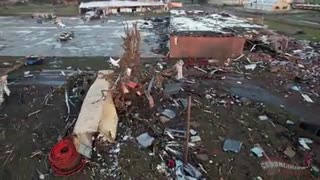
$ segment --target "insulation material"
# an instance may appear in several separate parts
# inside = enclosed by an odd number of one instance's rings
[[[108,140],[109,142],[113,142],[115,138],[118,120],[118,118],[112,98],[112,94],[108,91],[110,88],[110,82],[106,81],[104,77],[113,72],[108,70],[102,70],[98,72],[98,76],[95,81],[90,88],[83,103],[76,123],[73,132],[75,136],[74,141],[76,147],[79,153],[86,155],[90,153],[84,152],[79,151],[80,144],[89,148],[93,147],[92,146],[92,134],[98,132],[99,132],[103,140]]]
[[[7,75],[5,75],[1,77],[0,80],[0,106],[4,101],[4,94],[7,94],[5,95],[10,96],[10,91],[7,85]]]
[[[113,142],[115,141],[117,129],[118,122],[118,118],[116,110],[112,97],[112,93],[109,91],[108,91],[105,96],[106,98],[103,104],[102,114],[99,125],[99,132],[103,135],[103,139],[104,141]]]

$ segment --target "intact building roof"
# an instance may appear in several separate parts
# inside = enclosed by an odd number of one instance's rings
[[[170,26],[170,30],[171,34],[182,35],[241,35],[255,31],[255,30],[263,28],[262,26],[251,23],[245,19],[241,18],[228,14],[224,13],[216,14],[209,14],[202,11],[195,11],[175,10],[171,10]]]
[[[124,1],[113,0],[109,1],[98,1],[86,2],[82,2],[79,7],[80,8],[97,8],[114,7],[131,7],[148,6],[163,6],[165,5],[162,1],[158,2],[151,1],[151,2],[133,1]]]

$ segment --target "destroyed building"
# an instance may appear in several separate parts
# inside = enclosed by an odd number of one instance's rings
[[[112,0],[110,1],[102,1],[82,2],[79,6],[79,14],[83,14],[89,11],[99,11],[104,15],[122,13],[147,12],[145,11],[165,11],[167,8],[167,4],[161,1],[122,1]]]
[[[24,18],[4,17],[0,18],[1,29],[0,90],[0,159],[2,168],[0,179],[145,179],[192,180],[221,179],[249,180],[290,179],[320,179],[320,123],[318,113],[320,109],[320,43],[299,40],[260,26],[226,13],[213,14],[200,11],[172,11],[170,16],[137,13],[131,16],[113,16],[97,21],[85,22],[78,17],[58,17],[40,24],[35,20],[46,17]],[[96,9],[88,14],[91,19],[102,18]],[[22,59],[24,53],[30,53]]]
[[[287,11],[291,9],[291,0],[248,0],[243,3],[245,8],[249,9],[267,11]]]
[[[258,29],[263,28],[258,25],[251,24],[246,20],[227,14],[207,14],[201,11],[195,11],[191,12],[176,10],[171,10],[170,29],[170,58],[211,58],[219,60],[220,62],[224,62],[229,58],[234,58],[242,54],[244,47],[247,38]]]
[[[218,5],[232,5],[237,6],[237,5],[239,6],[243,4],[243,0],[209,0],[208,2],[209,4]]]

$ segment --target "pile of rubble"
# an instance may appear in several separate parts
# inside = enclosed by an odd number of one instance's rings
[[[37,23],[41,24],[42,23],[44,22],[42,21],[47,21],[54,20],[58,17],[57,16],[51,13],[35,13],[30,16],[34,19],[36,19]]]
[[[319,97],[320,90],[319,81],[318,82],[319,76],[318,70],[319,71],[320,50],[313,44],[311,42],[301,41],[291,38],[278,35],[283,40],[279,42],[279,38],[275,38],[274,39],[275,35],[270,36],[266,36],[262,35],[262,39],[265,39],[259,43],[261,44],[251,44],[251,50],[243,60],[248,62],[252,65],[246,65],[246,67],[252,66],[259,67],[259,64],[269,67],[269,71],[275,74],[282,80],[274,83],[283,84],[290,83],[298,86],[297,92],[304,93],[303,97],[310,96]],[[266,48],[264,47],[269,45],[273,48]],[[312,100],[308,100],[306,101],[313,102]],[[275,48],[280,47],[282,48]]]
[[[88,11],[88,13],[87,11],[83,17],[83,20],[86,21],[96,20],[101,18],[101,16],[98,11]]]
[[[153,162],[151,169],[160,177],[164,177],[168,179],[202,179],[211,178],[213,173],[222,178],[229,177],[233,174],[245,174],[246,178],[263,179],[257,173],[263,176],[269,176],[286,174],[309,177],[319,177],[319,171],[317,158],[320,154],[315,151],[319,145],[317,139],[302,136],[293,129],[301,123],[290,118],[281,113],[268,110],[267,106],[261,102],[256,102],[236,94],[219,86],[228,83],[234,78],[232,82],[239,86],[257,75],[261,77],[269,76],[274,85],[292,84],[290,89],[300,94],[305,102],[314,104],[318,103],[320,90],[319,77],[319,49],[317,45],[295,40],[269,32],[262,33],[254,32],[255,36],[248,39],[246,44],[247,48],[239,57],[233,59],[227,58],[222,66],[214,66],[213,59],[191,59],[179,60],[173,63],[161,61],[143,66],[140,60],[140,45],[141,37],[136,23],[130,28],[126,27],[124,41],[122,45],[124,52],[118,60],[110,58],[110,62],[114,67],[114,71],[102,70],[98,72],[95,80],[89,89],[89,83],[84,83],[86,95],[83,101],[79,116],[70,121],[69,117],[70,111],[69,91],[65,92],[67,110],[68,114],[67,119],[68,123],[66,136],[50,152],[49,158],[53,171],[58,175],[71,175],[82,170],[88,164],[93,175],[102,178],[123,176],[123,168],[119,165],[125,161],[130,164],[130,159],[121,159],[122,147],[132,142],[140,148]],[[164,27],[159,38],[164,40],[160,44],[162,50],[168,38],[168,18],[154,18],[147,21],[140,27],[152,29],[156,26]],[[243,22],[225,14],[217,16],[210,16],[211,20],[218,19],[224,21],[231,21],[238,24]],[[248,171],[242,172],[242,168],[247,169],[251,166],[260,167],[261,171],[252,173]],[[175,22],[183,28],[182,22],[187,20],[177,15]],[[56,150],[64,146],[68,147],[70,152],[60,152]],[[73,87],[71,93],[78,92],[77,88]],[[63,157],[69,161],[63,161],[57,157]],[[280,108],[285,109],[284,105],[279,103]],[[236,76],[240,76],[243,80],[237,80]],[[248,23],[248,27],[257,27]],[[318,128],[316,134],[320,132]],[[72,158],[75,162],[70,162]]]
[[[167,61],[160,60],[149,64],[142,64],[140,54],[141,37],[136,23],[130,28],[126,26],[122,45],[124,52],[119,59],[110,58],[110,64],[114,70],[100,70],[96,73],[73,70],[71,66],[64,70],[41,70],[42,75],[50,79],[49,73],[63,78],[63,83],[67,78],[68,84],[63,88],[58,88],[46,95],[39,109],[28,114],[28,118],[36,116],[46,107],[53,106],[48,102],[52,97],[53,91],[57,91],[66,107],[66,113],[63,120],[66,124],[64,129],[59,130],[59,142],[53,146],[49,153],[48,161],[54,174],[60,176],[69,176],[83,171],[94,179],[131,179],[144,177],[146,179],[209,179],[213,178],[228,179],[267,179],[274,176],[301,176],[310,179],[319,177],[319,146],[320,125],[288,115],[284,99],[294,95],[308,108],[314,108],[319,102],[320,86],[319,61],[320,53],[319,44],[296,40],[267,30],[255,31],[259,26],[245,23],[242,19],[224,13],[212,15],[197,11],[189,12],[190,18],[183,18],[185,11],[173,11],[173,17],[159,17],[146,19],[139,27],[155,31],[159,39],[159,47],[154,50],[165,54],[170,33],[182,34],[197,33],[196,24],[208,30],[214,29],[216,34],[231,34],[237,36],[240,31],[250,30],[251,37],[247,36],[246,48],[239,57],[222,59],[222,64],[217,66],[216,59],[190,58]],[[10,95],[7,79],[7,70],[0,79],[0,105],[4,100],[4,95]],[[43,64],[43,57],[31,56],[27,58],[26,65]],[[63,32],[58,39],[63,42],[74,38],[74,32]],[[263,87],[269,86],[283,97],[267,96]],[[275,102],[276,110],[262,101],[256,100],[260,97]],[[24,78],[39,81],[30,71],[24,71]],[[14,146],[3,163],[3,167],[10,161]],[[255,80],[261,80],[262,87],[249,84]],[[217,21],[221,23],[228,22],[228,26],[216,26]],[[174,27],[179,27],[181,31],[169,26],[171,21]],[[56,21],[59,26],[64,27],[61,21]],[[236,30],[234,24],[243,27]],[[39,178],[44,179],[45,175],[40,173]],[[132,168],[136,176],[129,173]],[[201,18],[207,23],[198,22]],[[29,157],[38,156],[36,152]]]
[[[224,92],[219,89],[197,89],[200,82],[210,79],[224,80],[227,72],[247,76],[252,72],[262,69],[266,69],[276,73],[282,71],[281,73],[291,72],[293,68],[302,69],[295,74],[307,73],[314,78],[317,74],[307,68],[312,66],[301,65],[302,60],[294,59],[310,51],[309,47],[294,55],[295,47],[290,53],[262,52],[262,45],[252,44],[249,50],[236,59],[230,60],[221,67],[204,66],[200,67],[194,65],[188,61],[179,61],[172,65],[162,61],[143,67],[140,61],[140,35],[135,24],[132,29],[126,29],[126,36],[123,43],[124,53],[119,60],[110,59],[111,64],[115,67],[115,72],[105,71],[100,71],[96,80],[89,90],[73,130],[73,141],[77,151],[83,155],[82,159],[91,159],[92,172],[100,174],[99,178],[119,177],[122,170],[120,164],[122,160],[119,156],[122,151],[120,147],[124,146],[129,141],[134,141],[142,148],[149,152],[149,155],[155,159],[157,164],[154,169],[168,179],[203,179],[210,177],[207,167],[213,163],[218,169],[218,174],[222,177],[222,168],[229,165],[213,161],[220,150],[215,149],[213,153],[208,151],[202,136],[208,133],[199,129],[200,124],[196,120],[199,114],[193,114],[194,111],[200,111],[219,120],[221,115],[218,110],[212,110],[212,105],[216,108],[228,109],[237,107],[242,108],[252,108],[265,113],[256,118],[261,122],[267,122],[275,129],[282,128],[282,122],[276,119],[278,115],[266,111],[264,103],[255,103],[247,98]],[[314,177],[318,175],[317,165],[312,163],[313,155],[310,155],[311,145],[314,141],[308,138],[301,138],[293,140],[299,144],[285,148],[276,150],[290,158],[296,157],[300,161],[302,156],[294,156],[298,153],[304,155],[303,162],[296,166],[286,161],[270,158],[280,153],[272,151],[273,146],[268,143],[262,146],[263,140],[259,143],[253,139],[260,137],[268,141],[270,137],[267,133],[252,126],[248,113],[242,114],[237,123],[249,132],[249,140],[242,140],[225,136],[218,136],[222,151],[239,154],[249,147],[250,154],[259,158],[265,157],[266,160],[261,160],[260,165],[267,175],[272,175],[284,173],[307,176],[311,176],[309,169]],[[315,102],[308,96],[307,89],[301,90],[299,85],[293,88],[301,92],[302,97],[308,102]],[[224,133],[230,126],[214,120],[214,125]],[[311,83],[304,83],[308,89],[317,87]],[[287,119],[285,127],[297,123]],[[235,170],[230,165],[227,174],[231,175]],[[318,56],[310,56],[310,61],[317,61]],[[111,165],[106,163],[106,157],[111,161]],[[275,67],[280,67],[279,71],[271,70]],[[241,86],[241,81],[235,82]],[[235,161],[232,157],[229,162]],[[313,54],[319,53],[313,50]],[[262,179],[259,175],[256,179]],[[293,138],[292,133],[289,137]]]

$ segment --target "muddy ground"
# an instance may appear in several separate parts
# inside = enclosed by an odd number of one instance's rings
[[[305,102],[299,94],[288,90],[288,86],[273,84],[276,75],[262,69],[245,76],[229,73],[218,74],[210,79],[199,78],[203,75],[194,69],[188,69],[189,79],[196,79],[196,84],[188,85],[184,88],[192,91],[193,103],[191,114],[192,129],[196,130],[202,139],[196,147],[190,149],[190,162],[196,166],[200,162],[208,173],[202,172],[207,179],[251,179],[258,176],[268,179],[310,179],[309,174],[301,176],[276,175],[268,176],[259,164],[264,158],[259,158],[251,154],[250,150],[255,144],[259,144],[270,158],[302,165],[305,152],[299,148],[297,137],[311,137],[315,142],[311,145],[314,155],[314,163],[319,163],[319,142],[317,138],[300,130],[294,125],[285,124],[288,119],[296,124],[302,119],[310,119],[319,120],[316,112],[319,112],[319,100],[312,104]],[[12,94],[7,98],[0,111],[1,117],[0,123],[1,141],[0,155],[1,163],[0,179],[39,179],[38,171],[44,174],[46,179],[166,179],[164,175],[158,172],[157,167],[162,161],[159,156],[162,152],[163,146],[170,138],[162,133],[164,127],[179,129],[185,129],[186,111],[180,108],[181,115],[167,123],[162,124],[156,114],[159,107],[167,107],[173,102],[169,99],[158,101],[155,108],[149,110],[145,99],[137,99],[133,104],[132,112],[139,113],[139,119],[132,115],[119,114],[120,119],[116,144],[99,147],[98,151],[94,153],[92,161],[86,166],[85,170],[77,175],[66,178],[58,178],[53,175],[48,164],[47,156],[51,148],[65,132],[66,109],[64,95],[66,78],[59,76],[59,71],[49,75],[45,81],[40,80],[45,76],[36,73],[34,78],[41,81],[31,81],[23,77],[23,71],[28,70],[34,71],[44,69],[50,69],[53,61],[47,61],[44,66],[31,67],[24,67],[9,75],[9,82],[17,82],[10,85]],[[243,144],[240,153],[230,153],[222,151],[222,144],[225,137],[240,140]],[[136,142],[135,137],[147,131],[156,139],[153,147],[143,148]],[[292,158],[287,158],[282,151],[288,146],[292,146],[297,154]],[[76,118],[81,104],[81,98],[76,106],[72,108],[72,118]],[[109,68],[103,60],[96,62],[97,66],[91,66],[91,70],[101,69],[102,65]],[[204,153],[208,155],[208,159],[199,160],[194,153]],[[262,121],[257,118],[261,115],[267,115],[275,125],[267,121]],[[180,92],[175,96],[184,98],[188,96],[186,92]],[[45,106],[45,97],[53,91]],[[33,116],[29,114],[38,110],[42,110]],[[61,64],[60,69],[64,69],[67,67]],[[78,65],[74,65],[72,69],[76,69]],[[177,140],[183,142],[182,138]],[[40,153],[32,156],[36,152]]]

